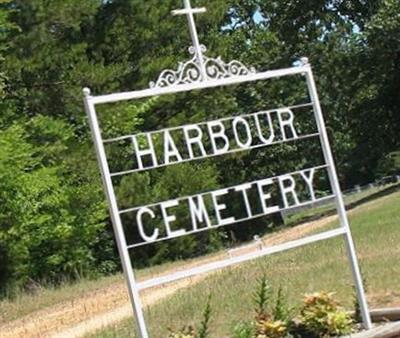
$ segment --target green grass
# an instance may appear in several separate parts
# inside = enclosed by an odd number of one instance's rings
[[[48,307],[67,301],[72,301],[80,298],[87,293],[107,287],[117,283],[124,283],[122,275],[104,277],[96,280],[84,279],[74,283],[62,285],[61,287],[43,287],[33,294],[22,293],[18,296],[10,300],[6,299],[0,300],[0,324],[14,320]],[[323,207],[303,211],[291,217],[287,224],[292,225],[310,217],[315,217],[323,214],[333,208],[331,204]],[[167,270],[183,264],[183,262],[177,262],[167,263],[163,265],[137,271],[138,280],[152,276]],[[346,198],[346,204],[361,200],[377,192],[379,189],[371,190],[351,195]],[[276,258],[270,257],[268,260],[272,261]],[[186,260],[185,263],[192,261]]]
[[[58,287],[46,286],[40,287],[33,293],[20,292],[17,296],[0,300],[0,324],[8,322],[22,317],[43,309],[68,301],[74,301],[84,296],[88,293],[112,286],[116,283],[125,283],[122,273],[116,275],[94,279],[83,278],[76,282],[70,283],[66,283]],[[161,273],[183,263],[179,261],[176,261],[136,271],[138,280],[145,279]],[[184,261],[189,262],[190,260]]]
[[[337,238],[317,243],[290,251],[270,256],[213,274],[192,287],[178,292],[171,297],[147,309],[146,318],[149,325],[151,337],[166,337],[167,327],[178,329],[184,325],[200,323],[201,313],[207,300],[207,295],[211,294],[213,311],[212,328],[212,337],[228,337],[233,323],[252,317],[254,304],[251,298],[259,279],[265,272],[276,291],[279,285],[283,285],[290,303],[295,306],[301,299],[304,293],[322,290],[334,291],[344,306],[352,308],[353,299],[352,280],[343,239]],[[400,207],[400,193],[398,192],[368,204],[354,211],[350,216],[352,229],[358,251],[363,272],[368,284],[368,294],[374,305],[385,305],[387,294],[395,294],[400,284]],[[130,319],[95,333],[89,337],[134,337],[133,328],[133,319]]]
[[[285,226],[292,226],[298,224],[307,220],[311,220],[320,218],[329,214],[335,213],[336,207],[334,200],[333,200],[325,204],[315,207],[310,207],[300,211],[295,212],[285,217]],[[373,187],[369,189],[354,193],[344,195],[344,200],[345,204],[348,209],[362,203],[372,198],[382,196],[388,193],[392,192],[400,187],[400,183],[391,183],[383,186]]]

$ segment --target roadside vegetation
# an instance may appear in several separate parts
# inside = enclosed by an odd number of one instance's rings
[[[354,310],[354,292],[343,239],[338,238],[303,247],[292,251],[274,255],[213,274],[192,287],[181,291],[169,298],[147,309],[146,316],[150,326],[151,337],[164,337],[168,334],[167,328],[177,331],[188,325],[195,327],[201,320],[201,311],[207,302],[207,295],[211,294],[213,314],[210,326],[214,337],[225,337],[231,334],[234,324],[246,320],[252,320],[254,316],[254,290],[257,290],[257,281],[265,274],[273,289],[278,290],[281,286],[290,307],[298,308],[302,305],[298,298],[303,294],[322,290],[335,293],[335,297],[347,310]],[[400,304],[400,294],[398,288],[400,281],[400,249],[398,245],[400,241],[400,192],[396,192],[359,208],[351,213],[350,220],[367,289],[369,302],[371,307]],[[116,325],[94,333],[91,337],[133,337],[133,317]],[[272,302],[276,302],[276,295],[273,295]]]
[[[68,301],[72,301],[81,297],[86,294],[118,284],[124,286],[125,284],[122,274],[117,274],[112,276],[95,279],[82,279],[73,283],[66,283],[60,287],[44,286],[38,285],[28,293],[22,292],[12,299],[7,299],[0,301],[0,324],[9,322],[43,309]],[[175,268],[185,264],[194,263],[199,259],[191,259],[167,263],[149,268],[137,270],[137,275],[139,279],[145,279]],[[320,216],[331,210],[331,206],[328,205],[315,208],[298,213],[293,220],[291,215],[286,220],[291,227],[294,224],[298,224],[309,219],[310,217],[315,218]],[[360,201],[377,193],[385,195],[394,189],[399,187],[390,185],[382,188],[377,188],[359,193],[355,193],[345,200],[349,203],[356,201]],[[376,199],[378,206],[385,207],[389,201],[385,199],[393,199],[393,203],[400,203],[398,192],[394,194],[390,194],[382,198],[386,202],[382,205],[382,199]],[[382,305],[390,300],[392,290],[388,284],[387,287],[388,293],[381,291],[382,299],[372,299],[377,302],[382,301]],[[366,206],[361,206],[360,209],[355,211],[358,219],[360,213],[365,211]],[[200,258],[203,260],[214,257],[217,253]],[[359,240],[358,229],[354,228],[356,239]],[[333,228],[337,224],[329,224],[324,228]],[[398,218],[395,212],[393,222]],[[355,227],[354,220],[352,215],[352,226]],[[298,217],[303,214],[303,218]],[[364,250],[362,246],[359,250]],[[396,234],[398,230],[394,229]],[[272,257],[268,259],[276,259]],[[372,251],[378,251],[378,249]]]

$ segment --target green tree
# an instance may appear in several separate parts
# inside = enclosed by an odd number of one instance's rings
[[[95,258],[93,250],[99,240],[97,235],[104,230],[105,209],[103,204],[97,175],[87,175],[85,181],[75,173],[68,172],[69,163],[66,155],[69,143],[73,142],[73,133],[71,128],[64,123],[44,116],[37,116],[29,121],[13,125],[0,133],[0,180],[1,184],[0,193],[1,206],[0,215],[1,230],[0,231],[2,279],[0,287],[4,287],[12,282],[23,287],[29,280],[58,282],[64,277],[74,278],[95,271]]]

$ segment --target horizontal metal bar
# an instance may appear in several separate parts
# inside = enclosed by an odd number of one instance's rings
[[[169,132],[179,130],[185,127],[192,125],[200,126],[205,125],[210,122],[214,122],[218,121],[222,122],[230,120],[234,120],[236,118],[240,117],[244,118],[245,117],[250,117],[262,113],[271,113],[277,111],[281,109],[288,109],[292,110],[305,107],[313,107],[312,101],[307,103],[290,106],[277,108],[263,111],[259,111],[255,113],[243,114],[208,121],[178,126],[149,131],[147,132],[142,132],[135,134],[130,135],[126,135],[114,138],[108,139],[103,140],[104,143],[110,143],[132,138],[133,136],[137,136],[150,135],[161,133],[168,131]]]
[[[322,164],[324,165],[314,166],[316,167],[306,168],[302,169],[280,175],[272,176],[274,177],[268,177],[271,179],[275,179],[283,175],[290,175],[299,174],[300,172],[309,170],[313,169],[318,170],[328,168],[328,164]],[[198,194],[182,196],[170,200],[174,200],[179,201],[191,198],[198,196],[203,196],[211,193],[215,190],[211,190]],[[119,213],[122,214],[134,211],[145,206],[141,206],[133,207],[128,209],[120,210]],[[146,207],[150,207],[158,205],[167,201],[160,201],[162,202],[158,202],[145,205]],[[224,188],[230,190],[243,184],[242,182],[241,184],[227,187]],[[244,182],[247,184],[253,184],[259,181],[259,178],[258,180],[254,180],[250,182]]]
[[[248,217],[244,217],[240,219],[235,219],[234,222],[227,224],[220,224],[212,225],[209,227],[202,228],[195,230],[189,231],[184,234],[184,236],[197,234],[206,231],[208,231],[235,224],[242,222],[251,220],[259,218],[269,215],[273,213],[261,213]],[[313,201],[309,201],[301,203],[285,208],[280,208],[277,212],[287,211],[293,209],[310,205],[317,202],[321,202],[327,200],[333,199],[335,195],[328,195]],[[152,244],[163,241],[170,240],[178,238],[183,236],[177,237],[167,237],[159,238],[151,242],[143,242],[135,244],[129,245],[126,247],[129,249],[137,248],[143,246]]]
[[[300,239],[291,241],[270,247],[260,249],[254,252],[223,260],[202,265],[197,267],[182,271],[179,271],[168,275],[155,278],[144,281],[137,284],[138,289],[141,290],[176,281],[182,279],[224,268],[230,266],[272,254],[303,246],[309,244],[346,234],[346,229],[340,228],[313,235]]]
[[[173,16],[188,14],[193,13],[193,14],[200,13],[205,13],[207,11],[205,7],[200,7],[202,8],[197,8],[191,9],[193,8],[188,9],[172,10],[171,12]]]
[[[255,145],[247,148],[239,148],[230,150],[220,154],[213,154],[202,156],[197,156],[193,158],[189,158],[174,162],[166,164],[166,163],[148,167],[144,168],[133,169],[125,171],[112,173],[109,175],[112,177],[120,176],[129,174],[137,172],[142,172],[155,169],[173,165],[210,158],[227,155],[229,154],[257,149],[274,145],[282,144],[283,143],[301,140],[307,139],[319,136],[319,132],[311,134],[300,136],[291,139],[275,141],[268,144],[263,144],[265,143]]]
[[[305,73],[309,72],[311,70],[310,65],[305,65],[303,66],[269,71],[253,74],[222,79],[188,84],[178,85],[170,87],[158,88],[152,88],[143,90],[128,92],[96,96],[88,96],[88,101],[94,104],[101,104],[150,97],[189,91],[199,89],[212,88],[255,81],[281,77]]]

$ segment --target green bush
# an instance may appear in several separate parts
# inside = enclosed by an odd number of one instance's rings
[[[284,338],[288,337],[288,328],[286,324],[282,321],[278,320],[275,320],[268,318],[264,320],[258,320],[256,324],[256,333],[255,337],[258,338]]]
[[[253,338],[255,335],[255,323],[251,321],[243,321],[236,324],[233,329],[233,333],[232,338]]]
[[[289,337],[289,329],[290,325],[289,314],[290,312],[285,301],[282,288],[280,287],[278,291],[274,308],[271,311],[272,289],[265,275],[259,280],[259,286],[253,296],[253,299],[256,306],[255,310],[256,314],[254,321],[246,321],[236,324],[233,330],[233,338],[284,338]]]
[[[333,299],[333,293],[321,292],[308,295],[306,295],[303,306],[300,311],[300,316],[298,321],[299,327],[303,329],[306,333],[305,337],[323,337],[338,336],[348,334],[351,332],[353,323],[349,314],[339,307],[338,303]]]
[[[116,270],[113,261],[103,256],[100,262],[96,253],[108,251],[112,243],[111,239],[104,237],[107,216],[98,172],[94,158],[87,156],[86,162],[75,163],[69,156],[75,152],[74,145],[75,141],[72,129],[63,121],[43,116],[36,116],[28,121],[14,124],[0,132],[0,283],[0,293],[12,293],[20,289],[38,283],[55,283],[99,273],[101,268],[112,272]]]
[[[231,338],[321,338],[342,336],[351,333],[354,322],[349,314],[340,307],[337,301],[333,297],[334,293],[320,292],[306,295],[297,318],[293,318],[293,308],[288,307],[284,296],[282,287],[279,287],[275,302],[275,306],[271,309],[272,290],[265,275],[259,281],[259,285],[257,291],[253,294],[253,299],[256,305],[255,310],[255,316],[254,320],[242,321],[235,323],[232,330]],[[168,338],[207,338],[212,337],[209,327],[212,312],[211,307],[210,296],[203,312],[203,317],[200,327],[197,331],[191,326],[186,326],[182,329],[178,331],[170,331]]]

